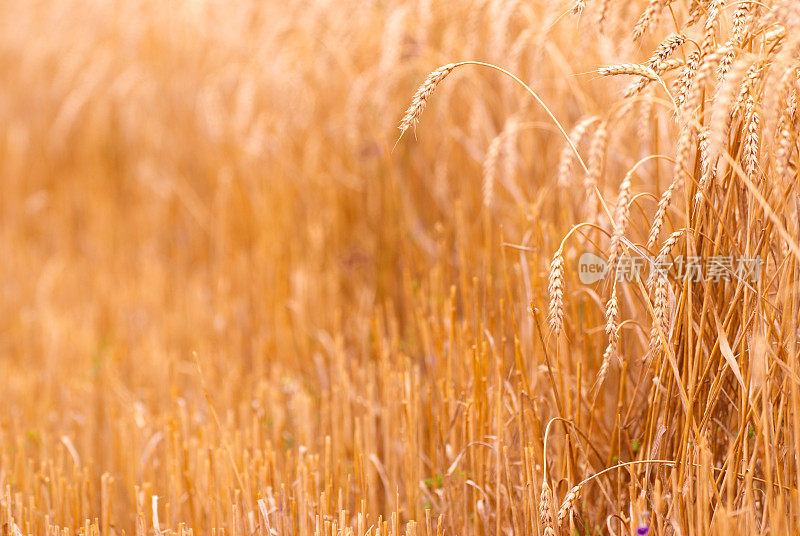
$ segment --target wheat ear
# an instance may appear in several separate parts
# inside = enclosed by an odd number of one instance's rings
[[[557,513],[557,522],[559,526],[563,526],[569,516],[571,516],[575,507],[575,504],[580,495],[583,484],[578,484],[569,490]]]
[[[550,299],[548,320],[550,329],[556,336],[563,330],[564,322],[564,261],[562,249],[556,251],[550,267],[548,282],[548,287]]]
[[[426,106],[429,99],[438,85],[447,77],[458,64],[451,63],[438,68],[430,73],[419,87],[413,96],[411,103],[400,122],[399,127],[402,136],[409,128],[415,127],[418,123],[420,117]]]
[[[588,477],[570,489],[560,507],[557,514],[557,519],[559,526],[562,526],[568,517],[573,513],[577,499],[580,497],[583,487],[593,480],[607,473],[623,467],[646,464],[655,464],[676,465],[676,462],[669,460],[648,459],[646,460],[637,460],[620,463],[602,470]]]
[[[547,105],[535,91],[518,77],[509,71],[490,63],[472,60],[445,65],[431,72],[412,98],[412,102],[401,120],[399,127],[401,134],[394,146],[396,146],[407,129],[417,124],[420,116],[428,100],[438,84],[455,68],[468,65],[482,66],[499,72],[510,78],[527,91],[530,96],[539,104],[558,129],[576,156],[583,169],[588,173],[588,169],[568,134]]]
[[[570,175],[572,170],[573,156],[573,152],[570,145],[566,144],[561,151],[559,159],[557,184],[561,187],[565,188],[570,185]],[[576,146],[581,142],[590,126],[595,122],[599,120],[599,116],[589,116],[577,123],[569,133],[569,137],[573,145]]]
[[[494,138],[490,144],[485,158],[483,164],[483,176],[482,189],[483,205],[488,208],[492,206],[494,198],[494,187],[496,176],[496,167],[503,141],[504,133],[502,132]]]
[[[584,186],[588,195],[591,195],[598,181],[602,175],[608,138],[607,122],[604,121],[598,126],[591,144],[589,152],[589,160],[587,173],[584,182]]]
[[[630,211],[630,200],[632,181],[632,176],[636,169],[635,165],[625,176],[620,185],[615,213],[615,226],[611,241],[609,260],[609,266],[614,267],[622,253],[622,240],[627,224]]]
[[[653,357],[658,356],[662,348],[661,339],[661,332],[666,336],[668,328],[669,301],[668,294],[668,280],[666,275],[659,275],[655,283],[654,300],[654,318],[652,324],[650,336],[650,352]]]
[[[748,99],[747,110],[747,114],[748,120],[745,135],[744,145],[742,158],[744,170],[748,178],[752,181],[755,179],[758,169],[759,143],[759,134],[760,118],[758,113],[755,109],[755,102],[752,96]]]
[[[545,477],[543,478],[542,487],[539,504],[538,506],[540,523],[543,528],[543,532],[544,536],[554,536],[555,534],[553,527],[553,496],[552,491]]]
[[[661,229],[666,218],[667,211],[673,195],[678,186],[683,181],[683,174],[687,172],[691,148],[692,130],[687,124],[683,124],[679,138],[674,169],[674,177],[672,182],[660,198],[649,236],[648,237],[647,248],[652,249],[655,245],[659,237]]]
[[[607,303],[606,310],[606,323],[605,330],[609,342],[604,352],[602,362],[595,383],[595,397],[599,390],[603,384],[607,376],[610,366],[610,362],[617,353],[619,342],[619,325],[618,321],[619,313],[618,296],[616,290],[616,285],[614,285],[611,297]]]
[[[602,76],[607,76],[630,75],[639,76],[647,79],[651,81],[659,81],[659,76],[651,67],[634,63],[626,63],[601,67],[597,72]]]
[[[685,42],[686,38],[683,34],[672,34],[664,39],[661,43],[655,50],[649,59],[647,60],[646,65],[657,71],[659,66],[668,59],[677,48]]]
[[[644,12],[634,27],[633,40],[638,42],[648,30],[660,13],[664,6],[663,0],[650,0]]]

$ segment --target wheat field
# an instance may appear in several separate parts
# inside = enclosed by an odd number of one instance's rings
[[[3,536],[519,536],[800,534],[800,204],[799,143],[800,3],[795,0],[280,0],[4,0],[0,5],[0,524]]]

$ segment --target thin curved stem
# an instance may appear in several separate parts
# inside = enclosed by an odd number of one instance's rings
[[[545,111],[558,128],[577,158],[584,171],[588,173],[588,169],[576,147],[561,124],[548,107],[535,91],[519,78],[515,75],[507,70],[493,64],[474,60],[469,60],[456,63],[454,67],[466,65],[476,65],[491,68],[508,76],[523,87],[537,102]]]
[[[635,460],[633,461],[623,462],[600,471],[588,477],[573,487],[574,488],[582,487],[593,479],[611,471],[619,468],[633,465],[654,463],[653,464],[677,465],[678,462],[670,460]]]
[[[562,251],[567,240],[574,232],[581,228],[585,226],[591,227],[605,234],[610,237],[611,235],[609,232],[596,224],[589,222],[581,222],[581,223],[574,225],[570,230],[564,237],[561,242],[557,251]]]

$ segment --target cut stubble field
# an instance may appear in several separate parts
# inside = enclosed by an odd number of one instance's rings
[[[593,0],[570,2],[535,0],[352,0],[219,2],[215,0],[5,0],[0,15],[0,536],[362,536],[661,535],[800,534],[800,199],[799,148],[800,3],[792,0]]]

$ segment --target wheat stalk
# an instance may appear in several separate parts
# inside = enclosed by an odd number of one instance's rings
[[[659,251],[659,256],[664,256],[668,255],[671,250],[677,242],[678,239],[683,235],[685,231],[683,228],[674,232],[667,238],[662,245],[662,247]]]
[[[793,145],[792,144],[792,134],[786,123],[781,123],[779,128],[778,137],[776,145],[775,164],[776,175],[782,179],[786,177],[788,173],[789,165],[788,165]]]
[[[426,79],[413,96],[412,101],[402,118],[399,126],[401,133],[395,145],[399,142],[403,135],[411,126],[415,126],[428,100],[438,84],[455,68],[468,65],[482,66],[496,71],[510,78],[527,91],[530,96],[539,104],[567,142],[584,170],[588,173],[588,169],[576,148],[561,124],[547,105],[535,91],[518,77],[512,73],[491,63],[471,60],[445,65],[430,73]]]
[[[797,90],[792,89],[787,100],[787,104],[779,119],[775,153],[775,166],[776,174],[780,180],[785,178],[788,172],[789,162],[793,146],[791,126],[796,112],[798,96]]]
[[[598,73],[602,76],[608,76],[629,75],[640,76],[650,81],[658,81],[660,78],[653,69],[648,66],[632,63],[621,64],[606,66],[598,69]]]
[[[720,59],[726,52],[726,48],[722,47],[712,53],[705,56],[695,75],[689,96],[685,104],[684,113],[690,116],[695,113],[701,102],[706,83],[712,78],[712,74]],[[685,123],[690,120],[687,116],[684,119]]]
[[[572,165],[574,154],[570,145],[566,144],[561,150],[559,158],[557,184],[564,189],[570,186],[570,176],[572,169]],[[589,116],[578,122],[570,132],[569,137],[573,145],[577,147],[581,142],[590,126],[594,123],[599,120],[599,116]]]
[[[759,134],[760,118],[758,113],[755,109],[755,102],[752,96],[748,100],[746,117],[749,118],[747,122],[742,159],[743,163],[743,168],[746,174],[751,181],[755,179],[758,171],[759,139]]]
[[[731,41],[736,46],[740,46],[743,41],[748,20],[751,10],[751,2],[748,0],[739,1],[739,4],[733,13],[731,26],[732,36]]]
[[[577,499],[579,498],[582,487],[583,484],[578,484],[569,490],[557,513],[557,522],[558,526],[564,526],[567,520],[573,513]]]
[[[759,60],[750,66],[741,83],[737,97],[731,111],[731,115],[735,115],[745,107],[749,99],[755,90],[755,86],[763,74],[762,70],[764,66]]]
[[[665,3],[664,0],[650,0],[645,10],[635,25],[633,33],[633,40],[638,42],[649,29],[664,7]]]
[[[543,528],[543,532],[544,536],[555,536],[553,525],[553,495],[550,487],[545,477],[542,483],[542,488],[538,507],[540,524]]]
[[[655,246],[660,234],[661,229],[666,218],[668,209],[673,195],[678,186],[682,183],[684,174],[688,168],[688,164],[691,145],[691,130],[688,126],[684,126],[679,137],[677,151],[674,168],[674,178],[670,185],[663,193],[659,201],[648,238],[647,245],[647,250],[652,250]]]
[[[711,0],[707,12],[707,16],[706,23],[704,27],[704,34],[700,49],[702,58],[708,55],[714,49],[716,30],[719,22],[720,8],[723,3],[723,0]]]
[[[594,396],[598,395],[604,383],[609,371],[611,361],[616,354],[615,342],[609,341],[605,349],[603,354],[600,368],[599,368],[593,389],[594,391]]]
[[[587,195],[591,195],[599,180],[602,175],[608,137],[608,125],[606,121],[601,122],[596,131],[590,147],[588,169],[584,181],[584,187],[587,192]]]
[[[575,504],[580,496],[583,489],[587,484],[605,474],[623,467],[627,467],[635,465],[644,465],[656,464],[675,465],[674,461],[669,460],[649,459],[637,460],[620,463],[602,470],[588,477],[570,489],[567,494],[558,511],[557,516],[558,525],[563,526],[570,515],[574,514]]]
[[[669,319],[669,309],[668,278],[664,275],[658,275],[656,279],[654,291],[654,300],[653,304],[654,316],[651,329],[650,338],[650,352],[653,359],[660,354],[662,347],[661,334],[667,334]]]
[[[665,240],[656,256],[657,260],[661,261],[665,261],[670,252],[680,237],[684,235],[685,229],[680,229],[675,231]],[[648,289],[652,290],[657,279],[666,274],[661,270],[657,270],[654,265],[647,283]]]
[[[488,208],[493,205],[494,197],[494,187],[496,175],[496,165],[501,150],[504,133],[502,132],[494,137],[488,148],[486,156],[483,163],[483,174],[482,193],[483,205]]]
[[[548,282],[548,289],[550,298],[549,303],[549,315],[548,319],[551,332],[557,336],[563,330],[564,322],[564,261],[562,249],[556,251],[550,267]]]
[[[611,241],[609,260],[608,259],[609,266],[614,267],[622,253],[622,241],[628,221],[630,210],[630,200],[632,184],[632,176],[635,172],[638,166],[634,166],[625,176],[620,184],[614,219],[614,230]]]
[[[655,70],[656,70],[671,56],[673,52],[685,42],[686,38],[683,34],[676,33],[671,35],[664,39],[654,51],[646,63],[647,66]]]
[[[459,64],[451,63],[440,67],[429,74],[413,95],[411,102],[399,124],[400,134],[401,137],[409,128],[416,127],[429,99],[437,87]]]
[[[661,81],[660,75],[672,70],[679,68],[686,64],[681,60],[675,59],[666,59],[651,69],[659,76],[659,81]],[[626,98],[633,96],[639,93],[653,81],[648,78],[640,77],[640,79],[629,86],[625,91],[623,95]]]
[[[701,54],[699,50],[695,50],[689,54],[683,71],[675,84],[675,100],[678,110],[683,110],[685,102],[688,96],[691,83],[699,66],[701,58]]]
[[[608,343],[603,355],[601,365],[599,369],[595,383],[595,397],[603,384],[607,376],[610,366],[610,362],[617,354],[619,343],[619,324],[618,320],[619,314],[619,308],[616,284],[615,284],[612,291],[612,295],[607,303],[605,312],[606,318],[605,332],[608,338]]]
[[[606,308],[606,320],[605,332],[608,337],[613,338],[618,331],[618,321],[619,309],[618,298],[616,288],[616,284],[613,289],[611,297],[607,303]]]
[[[709,159],[712,166],[717,162],[727,136],[732,113],[731,109],[734,91],[740,83],[748,67],[747,63],[741,60],[735,63],[730,70],[725,74],[720,86],[715,93],[714,100],[711,110],[711,117],[709,122],[708,147]],[[722,169],[717,169],[712,173],[716,176],[721,174]],[[704,189],[709,184],[703,184]]]
[[[689,10],[689,14],[687,20],[684,22],[683,27],[685,29],[694,26],[700,19],[705,12],[705,6],[708,2],[708,0],[693,0]]]

